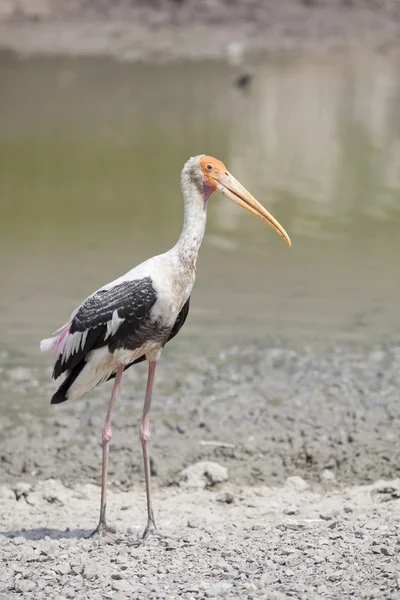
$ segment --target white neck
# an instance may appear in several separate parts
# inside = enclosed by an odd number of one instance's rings
[[[198,254],[205,232],[207,212],[207,203],[205,199],[204,194],[197,184],[190,178],[186,172],[182,172],[181,187],[184,200],[184,218],[183,229],[174,249],[183,265],[187,268],[195,268]]]

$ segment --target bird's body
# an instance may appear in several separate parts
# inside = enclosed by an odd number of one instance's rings
[[[102,535],[109,535],[106,524],[106,487],[109,443],[111,438],[111,419],[113,409],[124,370],[137,362],[147,359],[149,363],[149,372],[140,433],[143,452],[147,499],[148,521],[144,537],[151,533],[157,533],[150,499],[150,471],[148,444],[150,438],[149,415],[155,369],[162,349],[166,343],[176,336],[187,318],[191,294],[195,280],[197,255],[205,232],[207,202],[212,192],[218,190],[235,202],[268,223],[290,244],[290,239],[278,222],[242,187],[221,162],[211,157],[201,155],[190,159],[183,168],[181,176],[181,186],[184,199],[184,223],[180,238],[171,250],[147,260],[117,279],[107,284],[89,296],[72,314],[68,322],[58,330],[55,337],[43,340],[41,344],[42,351],[53,351],[56,356],[53,376],[56,380],[61,374],[66,373],[65,379],[53,396],[52,404],[80,398],[106,380],[114,379],[113,390],[103,429],[102,441],[103,449],[102,487],[100,517],[96,532]]]
[[[63,384],[53,397],[52,403],[78,399],[111,377],[115,375],[119,364],[130,365],[144,356],[157,359],[161,350],[170,338],[172,333],[177,334],[187,315],[189,298],[195,281],[195,268],[188,269],[180,261],[176,253],[172,250],[164,254],[151,258],[117,279],[107,284],[89,296],[72,314],[67,324],[62,327],[58,336],[43,341],[41,346],[43,350],[56,350],[57,360],[54,369],[55,378],[67,371],[68,386]]]

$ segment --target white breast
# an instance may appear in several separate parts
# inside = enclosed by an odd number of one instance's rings
[[[173,326],[177,317],[190,295],[195,281],[195,274],[194,270],[188,270],[183,268],[174,255],[167,253],[156,258],[160,259],[153,265],[151,276],[154,288],[157,294],[157,301],[153,307],[150,314],[153,320],[160,320],[167,326]]]

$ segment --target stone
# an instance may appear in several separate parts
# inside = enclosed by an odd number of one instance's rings
[[[286,487],[295,491],[303,491],[309,489],[309,484],[302,478],[298,476],[291,476],[286,479],[285,487]]]
[[[188,467],[181,472],[181,486],[185,488],[203,489],[228,480],[228,470],[223,466],[215,462],[207,461],[196,463]]]
[[[225,491],[220,493],[216,496],[216,501],[222,503],[229,504],[233,504],[235,499],[233,494],[230,492]]]
[[[14,492],[17,499],[18,500],[22,497],[26,497],[29,493],[31,491],[32,487],[29,483],[25,482],[18,482],[14,487]]]
[[[336,479],[334,472],[328,469],[325,469],[321,474],[321,479],[322,479],[327,482],[334,482]]]
[[[35,586],[33,582],[30,580],[21,579],[15,582],[15,589],[20,592],[25,593],[29,592],[33,590]]]

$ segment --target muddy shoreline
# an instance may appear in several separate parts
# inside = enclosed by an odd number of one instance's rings
[[[329,49],[365,46],[385,51],[398,42],[400,30],[400,9],[396,2],[386,2],[382,5],[366,0],[354,0],[346,2],[322,0],[313,2],[296,0],[281,2],[255,0],[248,3],[215,0],[205,3],[167,1],[150,3],[124,0],[108,4],[99,0],[74,2],[43,0],[16,1],[2,0],[0,4],[0,48],[23,54],[110,56],[122,60],[166,61],[171,60],[197,60],[227,58],[233,62],[246,55],[260,55],[270,52],[324,51]]]
[[[201,460],[213,460],[229,468],[231,482],[241,485],[282,485],[288,476],[300,476],[311,482],[319,483],[327,477],[340,484],[362,484],[399,476],[400,443],[396,434],[400,425],[398,390],[400,386],[400,354],[396,344],[365,346],[346,344],[334,347],[285,347],[259,344],[228,346],[185,354],[177,349],[166,353],[159,367],[157,388],[152,413],[152,444],[153,471],[158,484],[165,486],[177,484],[182,469]],[[15,399],[3,419],[1,428],[0,476],[3,483],[11,483],[22,477],[31,483],[47,478],[58,478],[68,485],[100,482],[101,429],[110,390],[108,383],[80,401],[53,407],[48,403],[56,384],[50,380],[50,368],[4,367],[1,384],[1,396]],[[126,490],[142,482],[142,465],[138,431],[147,367],[140,365],[128,371],[116,407],[110,463],[110,482],[119,489]]]

